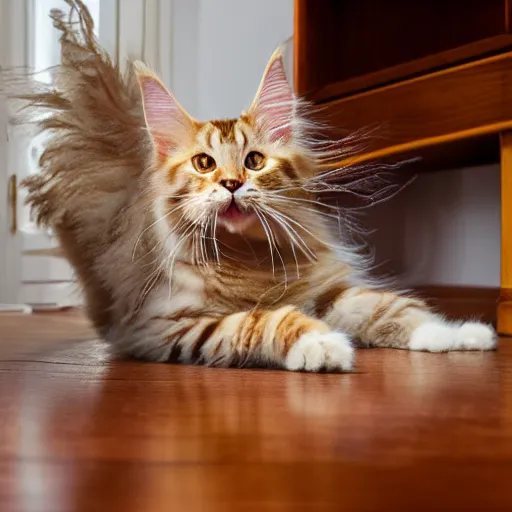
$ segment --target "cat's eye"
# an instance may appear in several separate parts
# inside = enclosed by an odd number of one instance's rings
[[[246,156],[244,164],[246,168],[252,170],[257,171],[262,169],[265,165],[265,158],[263,154],[259,152],[255,151],[251,151]]]
[[[213,157],[205,153],[201,153],[196,155],[192,158],[192,162],[194,166],[197,171],[203,173],[212,172],[216,167],[216,163]]]

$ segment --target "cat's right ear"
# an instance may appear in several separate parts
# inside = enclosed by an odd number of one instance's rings
[[[134,67],[140,87],[143,103],[144,113],[147,127],[150,133],[157,152],[162,155],[168,155],[180,148],[188,146],[192,143],[197,122],[185,111],[156,75],[144,64],[139,61],[134,63]]]

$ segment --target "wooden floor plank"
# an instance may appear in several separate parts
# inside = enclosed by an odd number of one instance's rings
[[[0,508],[1,512],[145,511],[351,511],[512,510],[512,343],[503,340],[497,353],[457,353],[438,355],[374,349],[359,350],[356,373],[342,375],[300,374],[275,371],[230,370],[113,360],[104,344],[84,337],[91,334],[82,318],[75,314],[25,316],[22,321],[0,315],[0,339],[4,348],[15,342],[18,348],[0,362]]]

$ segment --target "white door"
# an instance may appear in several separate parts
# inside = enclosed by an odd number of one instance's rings
[[[38,144],[33,144],[27,129],[8,126],[4,101],[0,98],[0,303],[21,303],[44,307],[59,307],[79,304],[80,299],[73,281],[74,277],[71,267],[62,259],[41,255],[46,250],[56,246],[49,234],[41,230],[32,222],[29,209],[23,204],[25,197],[24,191],[14,186],[30,173],[38,172],[37,164]],[[128,57],[141,58],[156,69],[166,83],[171,82],[172,17],[173,0],[84,0],[96,22],[96,30],[101,43],[110,54],[122,64]],[[0,0],[0,65],[7,67],[28,65],[37,70],[42,70],[59,63],[60,49],[58,41],[59,34],[53,27],[48,15],[52,8],[62,8],[66,13],[69,8],[63,0]],[[50,79],[49,74],[41,73],[37,78],[46,82]],[[9,185],[18,192],[9,197]]]
[[[49,234],[35,225],[32,221],[29,208],[24,204],[25,194],[18,184],[29,174],[38,172],[37,161],[41,140],[33,141],[31,130],[27,127],[17,127],[7,122],[5,100],[0,109],[0,124],[2,131],[0,162],[1,169],[0,188],[2,200],[1,205],[0,235],[4,248],[0,262],[0,303],[15,304],[27,304],[37,307],[58,307],[78,305],[80,300],[71,267],[64,259],[43,255],[47,250],[56,247],[55,241]],[[37,71],[58,64],[60,55],[59,34],[53,27],[48,14],[52,8],[59,7],[66,11],[68,7],[63,0],[2,0],[0,4],[1,44],[0,64],[4,67],[28,66]],[[100,0],[85,0],[93,15],[98,22]],[[36,79],[49,82],[49,73],[40,73]]]

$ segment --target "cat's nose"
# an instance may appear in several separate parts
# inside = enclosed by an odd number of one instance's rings
[[[242,187],[243,184],[244,183],[238,180],[234,180],[228,179],[230,180],[223,180],[220,182],[222,186],[232,193],[233,193],[237,190]]]

